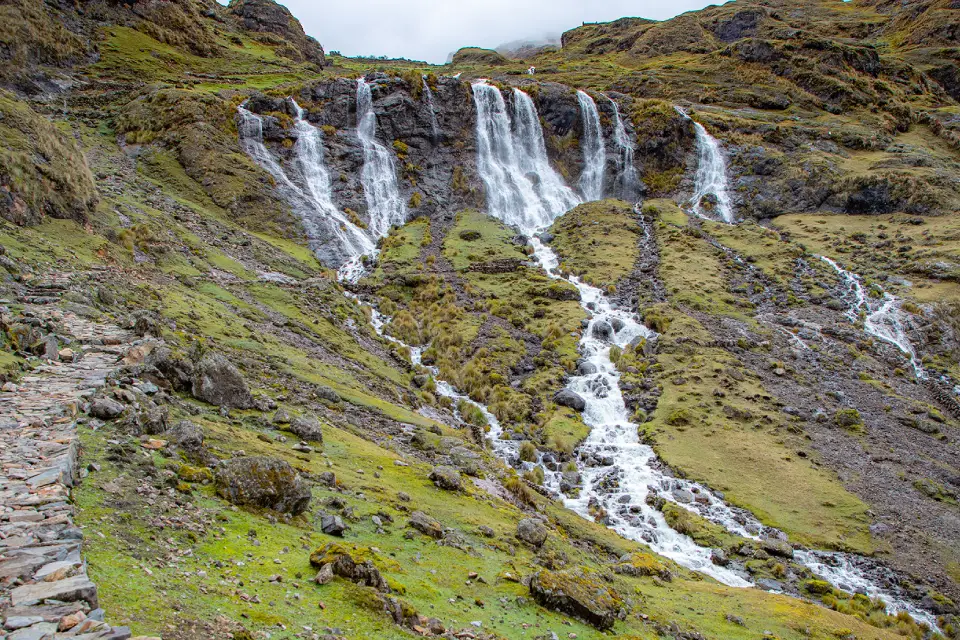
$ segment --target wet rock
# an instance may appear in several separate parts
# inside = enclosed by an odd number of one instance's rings
[[[538,604],[554,611],[577,618],[601,630],[608,630],[612,628],[624,604],[618,594],[598,580],[595,576],[583,568],[574,570],[554,572],[543,570],[531,579],[529,587],[531,595]]]
[[[423,534],[436,539],[441,539],[443,536],[443,527],[438,521],[421,511],[415,511],[411,516],[408,522],[409,526]]]
[[[677,488],[679,489],[675,489],[671,492],[673,497],[679,502],[688,504],[693,502],[694,498],[693,494],[689,491],[685,489],[681,489]]]
[[[537,520],[530,518],[524,518],[518,523],[516,535],[519,539],[535,547],[541,547],[548,537],[548,532],[545,526]]]
[[[318,419],[312,415],[304,415],[293,418],[289,423],[288,430],[304,441],[310,442],[323,443],[322,427]]]
[[[307,509],[311,495],[310,490],[306,483],[292,467],[284,461],[261,456],[232,459],[223,463],[216,473],[215,479],[217,492],[220,496],[237,505],[259,507],[296,515]]]
[[[241,373],[226,357],[220,354],[213,354],[204,357],[198,365],[193,381],[192,392],[195,398],[216,406],[240,409],[246,409],[254,407],[254,400]]]
[[[585,401],[583,397],[576,393],[568,389],[562,389],[555,394],[553,398],[554,402],[559,405],[571,408],[577,411],[583,411],[585,407]]]
[[[93,417],[103,420],[112,420],[120,416],[125,409],[125,405],[111,398],[98,398],[90,404],[89,414]]]
[[[429,475],[429,479],[438,487],[445,490],[456,491],[462,490],[462,480],[459,471],[453,467],[445,466],[439,466],[432,469]]]
[[[602,340],[610,340],[614,334],[614,330],[612,325],[606,321],[600,320],[593,324],[592,330],[592,335],[596,338]]]
[[[577,374],[581,376],[589,375],[597,373],[598,369],[593,363],[584,361],[580,363],[577,368]]]
[[[611,319],[610,323],[613,329],[616,333],[620,332],[625,326],[625,322],[621,318],[615,317]]]

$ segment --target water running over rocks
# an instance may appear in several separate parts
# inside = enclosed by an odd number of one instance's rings
[[[592,97],[584,91],[577,91],[577,97],[580,108],[583,130],[583,138],[581,142],[583,157],[583,168],[579,182],[580,189],[586,201],[602,200],[604,192],[604,177],[606,166],[606,150],[599,115],[596,104]]]
[[[364,162],[361,177],[368,208],[369,226],[371,233],[376,237],[384,237],[393,225],[401,225],[405,222],[407,213],[406,206],[399,193],[393,156],[376,138],[377,120],[373,107],[371,89],[363,77],[357,81],[357,132],[363,148]]]
[[[727,168],[725,157],[718,141],[706,131],[702,124],[692,120],[681,107],[675,107],[676,111],[686,119],[692,121],[695,131],[698,159],[694,190],[694,194],[690,201],[692,212],[699,217],[712,218],[729,223],[736,222],[730,197],[726,172]]]
[[[640,183],[635,164],[635,146],[634,142],[627,132],[617,102],[606,95],[612,106],[614,115],[614,141],[618,149],[617,162],[617,190],[623,199],[632,202],[638,199],[640,194]]]

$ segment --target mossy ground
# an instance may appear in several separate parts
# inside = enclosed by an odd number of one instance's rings
[[[639,256],[639,241],[642,229],[630,204],[622,201],[606,200],[580,205],[557,220],[549,230],[555,237],[551,245],[560,258],[560,269],[578,276],[588,283],[606,290],[615,290],[618,281],[631,272]]]

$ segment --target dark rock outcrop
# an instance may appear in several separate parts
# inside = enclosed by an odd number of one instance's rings
[[[290,12],[287,8],[271,0],[231,0],[228,10],[245,30],[249,31],[277,36],[287,42],[289,46],[279,47],[278,53],[296,61],[310,62],[322,68],[326,63],[323,47],[313,38],[306,35],[301,24]]]

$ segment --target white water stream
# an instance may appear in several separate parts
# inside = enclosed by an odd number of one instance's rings
[[[536,259],[551,277],[568,281],[577,288],[590,319],[580,343],[581,374],[570,378],[566,389],[584,399],[583,419],[592,431],[577,451],[582,486],[576,498],[563,495],[559,490],[562,475],[555,464],[540,463],[545,473],[545,486],[560,495],[568,508],[591,520],[602,510],[605,522],[623,536],[649,544],[653,551],[729,585],[745,587],[751,584],[742,574],[713,564],[710,551],[669,527],[660,511],[647,504],[648,495],[669,500],[724,526],[730,532],[757,540],[761,534],[777,536],[779,532],[762,526],[751,514],[730,507],[704,487],[664,474],[653,450],[639,441],[636,424],[631,421],[619,387],[619,374],[610,357],[611,346],[625,347],[640,339],[655,339],[655,334],[640,323],[634,313],[619,308],[598,289],[558,272],[558,256],[535,235],[580,201],[548,163],[536,110],[527,95],[514,89],[514,121],[509,118],[501,91],[480,81],[473,86],[477,111],[478,165],[487,190],[489,213],[530,236]],[[333,219],[342,225],[344,254],[351,254],[353,268],[362,271],[361,257],[371,251],[372,241],[361,233],[366,243],[348,229],[329,196],[329,178],[316,130],[307,122],[299,108],[297,161],[307,191],[295,185],[263,143],[261,118],[241,107],[241,140],[244,150],[275,177],[279,187],[309,228],[319,220]],[[905,611],[936,629],[935,617],[898,597],[894,589],[880,586],[868,576],[883,575],[884,569],[869,559],[832,552],[797,551],[796,559],[841,589],[859,591],[883,600],[891,612]],[[519,442],[501,439],[503,428],[488,408],[459,393],[445,381],[436,380],[439,394],[478,407],[490,424],[490,436],[495,453],[509,462],[516,462]],[[869,325],[879,332],[892,325],[883,317],[897,302],[872,310],[858,278],[824,257],[848,283],[853,302],[850,313],[858,317],[860,308],[867,306]],[[371,323],[378,334],[410,349],[412,363],[421,364],[422,347],[410,347],[383,332],[388,320],[372,307]],[[357,276],[349,269],[341,272],[342,280]],[[874,334],[896,345],[896,330],[891,339]]]
[[[865,332],[879,339],[895,346],[908,356],[917,378],[922,379],[926,378],[926,374],[904,327],[900,300],[885,291],[879,299],[873,299],[867,293],[859,276],[840,267],[838,263],[827,257],[821,255],[821,259],[836,271],[847,291],[845,298],[848,304],[847,316],[855,325],[863,316]]]
[[[357,82],[357,132],[363,148],[364,162],[361,179],[368,207],[369,227],[372,234],[376,237],[384,237],[393,225],[402,225],[406,220],[407,211],[406,206],[400,195],[396,175],[393,154],[376,140],[377,121],[373,106],[370,86],[362,77]]]
[[[719,143],[701,124],[693,120],[679,107],[675,107],[676,111],[686,119],[692,121],[695,131],[698,159],[697,170],[695,178],[694,194],[690,201],[692,212],[699,217],[714,219],[718,217],[721,221],[729,223],[736,222],[731,202],[726,171],[726,161]],[[704,201],[710,195],[715,201],[713,209],[715,216],[704,207]]]
[[[599,115],[596,104],[592,97],[584,91],[577,91],[577,97],[580,109],[583,128],[583,137],[581,141],[581,145],[583,156],[583,168],[579,182],[580,189],[586,201],[602,200],[604,191],[604,177],[606,166],[606,150]]]
[[[614,114],[614,141],[618,149],[617,164],[617,186],[622,198],[629,201],[635,201],[639,196],[640,181],[635,164],[635,144],[633,140],[628,134],[621,116],[618,104],[610,96],[605,96],[611,103]]]

